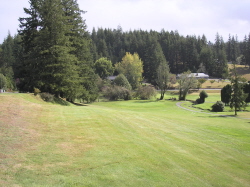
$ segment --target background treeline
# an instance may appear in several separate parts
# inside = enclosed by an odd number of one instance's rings
[[[68,81],[64,88],[68,89],[73,84],[84,84],[85,95],[93,95],[96,89],[92,80],[96,80],[94,73],[94,62],[103,57],[107,57],[114,64],[121,61],[127,52],[133,53],[137,53],[143,62],[143,77],[149,82],[155,84],[157,68],[164,59],[168,62],[171,73],[176,74],[182,73],[189,70],[192,72],[203,72],[217,78],[226,78],[228,74],[227,62],[233,62],[250,66],[250,34],[245,37],[243,41],[238,41],[237,36],[229,36],[228,40],[225,42],[221,36],[217,33],[213,43],[207,40],[206,36],[182,36],[176,31],[168,31],[162,30],[162,32],[137,30],[127,32],[123,32],[121,27],[113,29],[94,28],[91,33],[85,31],[86,25],[80,26],[76,24],[78,29],[83,29],[82,33],[75,35],[71,33],[64,33],[63,36],[67,36],[71,42],[71,49],[59,48],[54,48],[58,54],[65,54],[64,49],[70,55],[74,54],[77,58],[76,61],[69,56],[64,57],[64,68],[70,71],[60,72],[60,76],[66,80],[68,77],[77,76],[75,80],[84,79],[83,82],[74,83]],[[17,89],[26,91],[32,88],[23,87],[30,84],[20,85],[25,80],[20,80],[25,74],[29,75],[25,81],[31,81],[30,83],[33,87],[40,84],[44,85],[51,84],[51,80],[56,80],[56,76],[46,79],[51,75],[46,75],[42,84],[39,75],[35,70],[46,72],[48,74],[53,74],[51,70],[52,66],[51,62],[48,58],[54,59],[53,54],[45,49],[52,47],[47,45],[54,38],[49,38],[49,33],[44,31],[43,35],[39,35],[43,43],[39,45],[44,47],[39,51],[35,51],[36,42],[32,44],[23,45],[24,41],[19,33],[13,37],[9,32],[0,47],[0,73],[6,77],[7,81],[7,87],[13,90]],[[80,70],[81,74],[71,74],[76,68]],[[41,63],[35,68],[31,66],[35,61]],[[69,95],[75,87],[63,92]],[[31,34],[26,32],[27,36],[26,42],[29,42]],[[59,94],[64,91],[59,87],[56,92]],[[53,86],[43,89],[49,92]],[[58,65],[55,63],[53,68],[58,69]],[[29,55],[26,50],[33,51]],[[29,68],[35,71],[26,71]],[[82,23],[81,18],[77,18]],[[31,54],[35,56],[27,57]],[[38,81],[35,83],[31,83],[33,81]],[[36,60],[40,57],[40,61]],[[91,90],[89,93],[85,92]]]
[[[178,74],[189,70],[192,72],[203,72],[208,74],[213,77],[222,78],[226,78],[228,73],[228,68],[227,66],[228,62],[235,62],[239,64],[250,65],[250,35],[245,37],[244,41],[239,42],[236,36],[229,36],[228,42],[224,42],[223,38],[218,33],[216,34],[214,43],[208,41],[205,35],[196,37],[197,36],[187,36],[185,37],[179,34],[178,31],[172,31],[170,32],[163,30],[161,32],[136,30],[127,32],[123,32],[121,27],[113,30],[100,28],[92,30],[91,37],[93,43],[92,52],[95,60],[101,57],[107,57],[114,63],[120,62],[125,53],[128,52],[132,53],[137,52],[142,60],[144,72],[143,74],[144,78],[151,82],[155,80],[155,72],[162,58],[164,58],[168,61],[171,73]]]

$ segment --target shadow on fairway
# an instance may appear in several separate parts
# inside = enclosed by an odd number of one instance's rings
[[[88,106],[88,105],[80,103],[74,103],[72,102],[73,105],[78,106]]]
[[[222,117],[223,118],[232,117],[236,118],[238,116],[232,115],[216,115],[212,116],[207,116],[207,118],[213,118]],[[197,116],[200,117],[204,118],[204,116]]]
[[[146,103],[157,102],[157,101],[143,100],[137,100],[139,101],[134,101],[134,103]]]

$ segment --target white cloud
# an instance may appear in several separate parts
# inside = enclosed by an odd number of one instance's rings
[[[119,25],[121,25],[124,31],[137,29],[150,30],[150,29],[159,31],[163,28],[168,31],[174,30],[178,30],[181,35],[200,35],[205,34],[209,40],[213,42],[217,32],[224,37],[225,42],[228,38],[228,35],[238,35],[239,40],[243,40],[245,34],[250,33],[250,13],[249,15],[250,0],[240,0],[236,2],[235,0],[153,0],[77,0],[81,9],[87,11],[87,13],[83,15],[90,32],[93,27],[98,27],[115,29]],[[12,34],[15,34],[19,23],[18,18],[24,15],[23,11],[23,7],[29,7],[28,0],[11,0],[1,2],[1,6],[5,8],[0,11],[0,19],[1,31],[0,40],[6,37],[8,30],[10,30]]]

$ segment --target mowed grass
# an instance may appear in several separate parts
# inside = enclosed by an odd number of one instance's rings
[[[235,118],[228,118],[188,111],[178,108],[175,101],[139,101],[141,100],[96,103],[84,106],[65,106],[45,103],[39,99],[29,94],[0,94],[0,119],[0,186],[186,186],[250,186],[250,120]]]
[[[201,104],[194,104],[190,102],[183,103],[182,105],[188,108],[194,109],[201,110],[204,112],[210,112],[211,114],[212,107],[213,104],[217,102],[215,101],[220,101],[221,99],[220,92],[218,89],[218,93],[213,93],[208,92],[211,90],[207,90],[208,96],[205,100],[205,103]],[[248,104],[243,111],[238,111],[237,113],[237,117],[245,118],[249,118],[250,120],[250,105]],[[216,114],[227,115],[234,115],[234,109],[232,109],[228,106],[225,106],[224,111],[222,112],[212,112],[212,113]],[[198,97],[199,99],[199,92],[195,92],[193,93],[188,95],[187,98],[188,100],[195,101]]]

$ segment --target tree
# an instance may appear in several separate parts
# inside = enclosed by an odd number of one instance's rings
[[[143,67],[143,63],[138,54],[136,53],[133,54],[133,55],[127,52],[125,56],[123,57],[121,62],[120,62],[115,65],[116,69],[120,74],[124,74],[126,78],[127,78],[133,89],[136,89],[139,85],[139,84],[142,80]]]
[[[202,87],[202,83],[203,84],[208,80],[204,78],[200,78],[199,80],[198,78],[198,87],[201,88]]]
[[[244,84],[244,89],[243,89],[245,94],[247,95],[245,102],[248,103],[250,102],[250,84]]]
[[[228,105],[230,102],[232,94],[232,86],[229,84],[228,84],[222,88],[221,91],[221,100],[224,104],[225,102],[225,105]]]
[[[112,66],[112,62],[106,58],[105,57],[101,57],[103,58],[98,59],[95,63],[94,65],[96,73],[103,79],[107,78],[108,76],[113,74],[114,70],[114,67]]]
[[[211,85],[216,81],[214,80],[210,80]]]
[[[178,81],[179,85],[179,100],[185,100],[186,98],[186,96],[188,92],[191,88],[195,88],[197,85],[197,80],[196,78],[192,76],[190,71],[189,71],[182,73],[180,76]]]
[[[245,100],[247,96],[246,95],[243,90],[243,85],[240,80],[241,80],[239,75],[238,75],[236,71],[235,65],[234,63],[231,77],[232,93],[232,94],[230,102],[230,108],[233,109],[234,107],[235,115],[237,115],[237,111],[245,108],[246,105]]]
[[[124,87],[129,90],[133,89],[132,88],[126,77],[122,74],[120,74],[114,79],[113,83],[115,83],[113,84],[119,86]]]
[[[152,86],[148,85],[149,86],[140,86],[136,92],[136,98],[140,98],[142,100],[147,100],[151,98],[156,96],[157,94],[157,93],[156,89]]]
[[[157,75],[157,68],[158,68],[160,64],[164,64],[166,63],[166,59],[163,53],[161,46],[157,40],[157,37],[155,33],[153,33],[147,37],[145,49],[145,53],[144,68],[143,66],[144,70],[143,76],[147,79],[147,81],[155,85],[158,78]]]
[[[4,89],[5,88],[7,84],[7,80],[3,74],[0,74],[0,89]]]
[[[202,90],[199,95],[202,103],[206,102],[204,101],[206,100],[204,99],[208,97],[208,95],[205,90]]]
[[[12,36],[8,32],[7,38],[5,38],[2,45],[1,44],[1,49],[0,53],[1,57],[0,64],[0,73],[2,73],[5,77],[7,81],[7,85],[6,86],[10,89],[14,89],[15,85],[14,81],[14,77],[13,66],[15,62],[14,49],[14,40]]]
[[[90,87],[88,86],[93,84],[94,71],[92,69],[90,49],[89,50],[90,42],[86,30],[86,26],[81,17],[81,13],[83,13],[78,6],[77,1],[73,0],[30,0],[30,9],[25,8],[24,11],[29,17],[19,19],[20,23],[20,33],[22,37],[22,43],[24,48],[24,52],[21,75],[22,85],[21,89],[30,91],[35,87],[44,92],[49,92],[58,96],[64,97],[72,101],[76,98],[82,97],[84,92],[88,92]]]
[[[223,102],[219,101],[218,101],[213,105],[212,106],[212,111],[215,112],[223,112],[225,106]]]
[[[168,86],[169,74],[169,69],[167,61],[163,61],[162,64],[161,62],[157,69],[157,77],[156,82],[158,86],[161,91],[161,94],[160,99],[161,101],[164,97],[164,95],[166,91]]]

